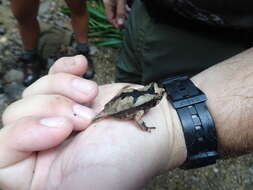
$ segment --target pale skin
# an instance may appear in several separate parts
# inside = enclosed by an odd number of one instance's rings
[[[3,115],[4,128],[0,132],[0,188],[9,190],[44,189],[95,189],[116,190],[120,189],[127,190],[139,189],[153,177],[162,171],[172,169],[181,165],[186,158],[186,149],[182,130],[176,113],[164,97],[159,105],[145,114],[144,119],[147,125],[157,127],[150,133],[141,131],[134,122],[113,119],[113,118],[90,123],[96,112],[100,111],[105,103],[109,101],[119,90],[127,84],[114,84],[98,87],[94,82],[79,78],[85,71],[87,67],[85,58],[80,56],[69,58],[62,58],[55,63],[50,70],[48,75],[40,79],[24,91],[22,99],[9,106]],[[207,70],[192,78],[195,84],[208,95],[207,104],[216,124],[219,143],[219,152],[224,156],[240,155],[253,151],[253,143],[252,100],[253,66],[251,62],[253,55],[253,48],[241,54]],[[67,138],[73,131],[82,131],[77,134]],[[84,102],[86,106],[79,106]]]

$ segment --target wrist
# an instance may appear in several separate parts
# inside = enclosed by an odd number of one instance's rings
[[[177,113],[170,103],[167,99],[165,95],[161,101],[160,105],[161,109],[164,114],[166,126],[165,127],[168,133],[169,142],[168,151],[168,156],[166,169],[172,169],[178,167],[183,164],[186,159],[187,155],[187,151],[186,147],[185,140],[181,124]]]

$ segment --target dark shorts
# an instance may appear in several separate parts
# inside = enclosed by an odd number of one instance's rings
[[[145,5],[139,0],[135,0],[128,20],[126,24],[126,28],[121,53],[116,62],[117,71],[116,76],[116,82],[128,82],[145,84],[153,81],[157,81],[167,77],[182,74],[189,75],[193,75],[213,65],[239,53],[248,48],[248,44],[241,37],[238,31],[235,32],[227,29],[214,29],[201,25],[195,23],[191,23],[180,18],[176,17],[169,18],[170,21],[165,24],[160,23],[151,18],[147,12]]]

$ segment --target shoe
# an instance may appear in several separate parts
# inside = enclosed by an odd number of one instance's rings
[[[94,77],[95,73],[94,65],[90,55],[89,52],[90,51],[89,48],[88,44],[85,44],[77,43],[75,47],[74,46],[75,52],[76,55],[80,54],[85,56],[88,62],[88,69],[84,75],[82,76],[87,79],[92,79]]]
[[[23,54],[19,59],[19,61],[23,63],[22,68],[24,75],[24,77],[23,82],[24,86],[28,86],[32,84],[34,82],[39,78],[42,71],[45,67],[45,61],[37,54],[29,54],[23,53]]]
[[[94,78],[95,72],[93,62],[89,55],[85,55],[86,58],[88,62],[88,68],[86,72],[83,76],[83,77],[87,79],[90,79]]]

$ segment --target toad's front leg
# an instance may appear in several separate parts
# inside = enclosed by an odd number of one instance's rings
[[[151,132],[152,129],[156,129],[156,127],[147,127],[145,123],[142,119],[142,118],[145,113],[145,111],[143,110],[139,110],[141,111],[138,111],[135,115],[134,119],[136,122],[139,128],[144,131]]]

